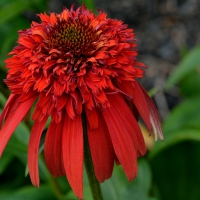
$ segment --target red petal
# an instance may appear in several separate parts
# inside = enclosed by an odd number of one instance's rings
[[[31,131],[28,148],[28,167],[32,184],[38,187],[39,187],[39,180],[38,163],[38,154],[40,142],[40,137],[41,139],[42,132],[46,123],[48,117],[44,117],[44,118],[41,122],[35,121]]]
[[[137,172],[137,157],[136,152],[138,144],[137,145],[138,142],[136,137],[133,133],[135,127],[135,123],[133,121],[134,118],[131,112],[125,102],[121,97],[121,96],[117,94],[115,95],[107,95],[108,99],[110,103],[110,108],[107,108],[105,112],[102,112],[106,122],[111,138],[116,155],[122,165],[123,168],[126,174],[129,181],[133,179],[136,176]]]
[[[6,117],[11,109],[15,101],[19,96],[20,95],[11,94],[8,99],[2,112],[0,116],[0,130],[2,126],[2,124],[3,122]]]
[[[87,124],[88,137],[90,149],[91,154],[94,167],[95,174],[97,179],[101,182],[111,177],[113,169],[114,163],[114,155],[115,155],[108,129],[106,124],[101,114],[99,112],[98,116],[98,120],[99,124],[98,123],[98,128],[94,129],[90,129],[89,121]]]
[[[34,97],[30,99],[19,104],[18,103],[18,102],[11,103],[12,99],[11,99],[7,105],[11,104],[11,108],[10,109],[9,114],[6,119],[4,124],[0,132],[0,157],[5,147],[13,132],[17,126],[29,110],[32,105],[34,102],[36,98],[37,97]],[[13,107],[17,109],[13,110]],[[15,106],[18,105],[17,107]]]
[[[50,16],[50,22],[53,27],[54,25],[57,21],[57,19],[54,13],[51,13]]]
[[[97,110],[95,109],[91,109],[93,110],[88,109],[86,105],[85,108],[85,109],[87,120],[89,124],[90,129],[94,129],[98,128],[99,124],[98,126],[98,121]]]
[[[79,96],[77,92],[73,92],[72,94],[71,92],[71,95],[73,98],[76,111],[76,112],[78,115],[82,113],[82,102],[80,94]]]
[[[121,98],[121,101],[119,98],[118,104],[121,103],[121,109],[122,107],[127,114],[129,113],[129,117],[130,123],[132,127],[132,131],[130,132],[132,140],[134,144],[137,151],[137,155],[139,156],[143,156],[146,152],[146,148],[143,136],[140,128],[137,122],[137,118],[136,120],[133,114],[135,113],[132,113],[129,109],[128,105],[124,103],[126,102]],[[136,136],[136,141],[134,137]]]
[[[61,13],[62,18],[67,21],[68,17],[69,13],[68,15],[68,10],[64,9],[66,10],[62,10],[64,11]]]
[[[56,106],[57,110],[61,110],[66,104],[66,103],[68,100],[68,99],[67,95],[64,94],[62,95],[58,98],[57,104],[57,108]]]
[[[32,33],[35,35],[40,35],[43,39],[47,39],[47,35],[46,35],[45,31],[41,30],[36,30],[38,29],[34,30],[33,28]]]
[[[66,106],[65,107],[67,112],[70,117],[70,118],[74,118],[75,116],[74,107],[73,106],[73,102],[72,98],[69,98],[67,102],[66,101]]]
[[[62,147],[62,135],[63,123],[63,119],[61,119],[60,123],[57,124],[53,122],[54,123],[51,123],[49,127],[46,135],[44,149],[44,153],[46,164],[49,170],[53,175],[55,177],[65,175],[64,166],[63,166]]]
[[[37,96],[37,93],[35,92],[32,92],[28,93],[24,93],[21,95],[20,95],[18,99],[17,99],[19,103],[20,103],[27,100],[32,98],[33,97]]]
[[[19,37],[18,43],[28,48],[29,49],[33,49],[35,44],[33,43],[32,42],[30,38],[26,37]]]
[[[50,22],[50,18],[49,20],[50,17],[45,13],[43,14],[38,14],[38,15],[42,21]]]
[[[132,100],[139,113],[144,121],[147,127],[150,132],[152,131],[152,126],[150,120],[150,114],[149,110],[148,103],[142,90],[139,84],[135,81],[133,85],[132,83],[123,81],[123,82],[117,84],[120,89]],[[136,114],[135,116],[137,116],[137,113],[138,112],[133,109],[134,114]]]
[[[67,115],[69,114],[65,114],[65,117],[64,122],[62,144],[64,168],[65,168],[66,175],[71,186],[78,198],[83,199],[83,135],[82,124],[82,120],[80,115],[78,115],[73,119],[72,119]]]
[[[133,97],[133,86],[131,82],[127,81],[122,81],[120,82],[116,82],[117,85],[121,90],[123,94],[127,95],[127,97],[129,97],[132,101]]]
[[[133,101],[139,112],[147,127],[150,132],[152,131],[152,126],[150,122],[150,114],[148,104],[144,94],[139,84],[135,80],[133,88]]]
[[[159,139],[163,140],[164,139],[163,134],[162,128],[161,121],[159,114],[156,108],[154,103],[145,90],[141,85],[139,85],[142,90],[143,93],[145,97],[147,102],[148,102],[148,105],[150,113],[150,119],[153,129],[153,131],[154,135],[156,141],[159,136]]]
[[[129,113],[124,112],[124,107],[121,102],[122,102],[122,99],[118,97],[120,96],[118,95],[107,95],[109,101],[111,105],[109,109],[108,107],[105,112],[102,112],[103,115],[107,124],[110,135],[116,155],[122,165],[123,169],[126,174],[129,181],[130,181],[136,176],[137,172],[137,157],[135,148],[131,138],[130,133],[132,130],[132,126],[129,120]]]

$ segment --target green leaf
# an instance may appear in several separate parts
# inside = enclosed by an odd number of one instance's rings
[[[200,128],[200,113],[199,115],[200,107],[200,96],[195,96],[191,98],[186,100],[176,107],[175,108],[169,115],[163,124],[163,128],[165,136],[166,137],[171,131],[176,130],[182,127],[183,126],[196,126]]]
[[[104,197],[105,200],[120,200],[125,199],[138,200],[149,200],[149,198],[142,189],[139,185],[135,184],[132,183],[132,184],[129,183],[125,188],[123,187],[119,187],[117,183],[118,182],[113,181],[112,178],[103,183],[102,185]],[[115,180],[119,182],[120,182],[120,178],[119,180]]]
[[[193,141],[197,141],[200,142],[200,129],[191,128],[187,127],[183,127],[182,129],[175,130],[173,131],[169,134],[165,134],[165,136],[166,136],[164,141],[160,141],[156,142],[155,146],[154,147],[149,154],[149,156],[151,159],[158,155],[159,154],[163,151],[175,145],[184,141],[189,141],[189,140]]]
[[[22,155],[21,154],[21,153],[25,153],[26,155],[27,149],[27,145],[23,144],[24,143],[19,142],[19,140],[13,135],[10,139],[7,145],[6,146],[5,151],[10,153],[16,156]]]
[[[30,131],[26,125],[25,123],[21,122],[15,130],[14,135],[19,141],[20,142],[23,144],[26,144],[24,145],[28,146],[28,143],[30,135]]]
[[[168,89],[174,84],[181,80],[183,78],[189,73],[195,69],[200,66],[200,46],[197,46],[188,53],[183,59],[177,67],[169,78],[167,82],[166,83],[165,88]]]
[[[33,1],[17,0],[19,1],[14,1],[7,4],[3,7],[0,8],[0,25],[4,24],[7,21],[13,18],[17,15],[21,13],[21,12],[29,7],[31,2]]]
[[[0,7],[4,6],[6,4],[11,2],[12,1],[14,0],[1,0],[0,3]]]
[[[100,185],[102,185],[103,193],[105,200],[120,200],[124,199],[139,200],[150,200],[149,193],[149,192],[151,185],[151,171],[149,166],[146,160],[144,158],[138,160],[138,174],[136,178],[131,182],[128,181],[121,167],[122,166],[115,166],[113,174],[111,178]]]
[[[25,187],[15,191],[10,192],[6,194],[5,193],[1,195],[0,193],[0,199],[5,200],[26,200],[24,199],[31,200],[42,200],[46,199],[51,200],[56,200],[56,198],[53,193],[50,187],[43,185],[39,187],[41,188],[37,188],[33,186],[31,186]]]
[[[162,151],[174,145],[187,140],[200,141],[200,117],[199,113],[200,107],[200,96],[195,96],[191,98],[186,100],[176,107],[169,115],[163,124],[163,129],[165,137],[165,140],[156,142],[154,147],[149,154],[150,158],[154,157]]]
[[[71,191],[67,193],[67,196],[66,194],[62,200],[68,199],[73,200],[78,200],[78,199],[72,190]],[[85,187],[84,185],[84,189],[85,191]],[[85,195],[84,194],[84,196],[85,196]],[[91,199],[90,198],[90,200],[91,200]]]
[[[185,96],[186,97],[190,98],[192,96],[198,95],[200,90],[200,71],[196,70],[194,71],[193,71],[189,73],[188,74],[185,78],[180,81],[179,86],[179,87],[181,94]]]
[[[40,177],[42,180],[47,181],[49,180],[51,175],[48,169],[47,168],[47,167],[43,158],[44,157],[39,156],[38,160],[39,158],[38,163],[39,167]]]
[[[37,8],[34,10],[37,10],[37,13],[46,11],[48,8],[48,0],[33,0],[33,5]]]
[[[4,153],[0,159],[0,175],[3,173],[12,160],[13,158],[13,156],[9,154],[5,153]]]
[[[153,173],[154,180],[154,184],[156,187],[160,197],[160,199],[165,200],[195,200],[200,199],[200,192],[199,188],[200,182],[199,176],[200,156],[200,143],[195,141],[185,141],[172,146],[171,146],[163,151],[151,160],[151,164]]]
[[[151,98],[152,97],[158,92],[158,89],[156,88],[152,88],[149,92],[148,90],[148,94]]]
[[[24,166],[22,162],[18,159],[13,156],[13,158],[9,164],[4,171],[4,172],[0,177],[0,192],[2,191],[9,190],[13,190],[20,187],[21,186],[28,183],[29,185],[30,183],[30,179],[28,178],[25,179],[24,174]],[[6,154],[7,157],[10,154]],[[4,157],[5,153],[5,151],[3,155]],[[2,199],[1,197],[0,199]]]
[[[103,183],[101,185],[102,190],[103,194],[105,200],[120,200],[119,193],[121,189],[122,188],[118,189],[114,181],[113,180],[115,175],[114,174],[111,176],[113,177],[107,180]]]
[[[11,49],[13,45],[17,39],[17,32],[14,28],[10,28],[12,29],[9,29],[10,34],[9,35],[3,34],[1,35],[5,38],[4,39],[1,43],[1,48],[0,50],[1,54],[0,59],[3,61],[6,57],[6,56]],[[2,61],[1,66],[2,71],[7,72],[6,68],[4,67],[5,63],[3,62]]]
[[[158,198],[152,197],[150,197],[149,200],[158,200]]]
[[[94,0],[78,0],[81,2],[79,3],[84,3],[88,9],[93,10],[91,11],[95,12]]]
[[[26,135],[26,132],[23,132],[23,131],[27,129],[20,124],[10,139],[4,151],[6,152],[4,153],[9,153],[11,155],[18,157],[25,166],[27,162],[27,137],[25,136],[23,140],[23,136]],[[22,132],[20,132],[21,129]]]
[[[2,93],[0,93],[0,105],[2,108],[5,104],[6,103],[6,99]],[[0,112],[1,114],[1,110]]]
[[[140,158],[138,161],[138,165],[139,167],[137,176],[136,180],[138,184],[142,189],[142,190],[148,194],[149,191],[151,186],[152,179],[151,170],[149,164],[144,158]]]
[[[5,67],[4,68],[5,64],[3,61],[4,60],[7,58],[8,58],[7,55],[12,49],[16,43],[18,36],[18,31],[30,27],[30,22],[25,18],[21,16],[16,16],[14,20],[13,18],[13,21],[10,21],[5,24],[1,25],[0,28],[1,28],[0,37],[2,37],[5,39],[1,42],[0,47],[1,45],[0,54],[0,61],[1,59],[0,65],[1,69],[6,72],[7,71]],[[8,33],[9,31],[9,35]]]

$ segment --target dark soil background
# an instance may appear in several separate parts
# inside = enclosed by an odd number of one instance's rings
[[[181,96],[179,93],[178,88],[174,87],[168,91],[163,91],[163,87],[168,77],[173,71],[181,59],[181,55],[185,50],[189,50],[193,47],[200,43],[200,0],[94,0],[95,7],[107,13],[109,18],[116,18],[123,21],[130,27],[134,29],[138,43],[139,56],[138,60],[146,64],[148,68],[146,71],[144,79],[140,80],[143,86],[148,90],[156,87],[159,91],[155,94],[154,99],[157,105],[162,118],[165,118],[171,109],[181,100]],[[64,6],[70,8],[73,3],[76,7],[80,6],[80,2],[77,0],[65,0],[61,1],[55,0],[50,0],[49,7],[49,12],[60,12]]]

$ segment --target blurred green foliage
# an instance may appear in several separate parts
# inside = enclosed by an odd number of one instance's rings
[[[182,60],[167,82],[165,89],[168,90],[176,84],[183,96],[183,101],[172,110],[168,117],[164,120],[163,125],[165,140],[157,142],[152,149],[148,152],[147,156],[139,159],[138,162],[139,170],[137,178],[133,182],[128,182],[120,166],[115,167],[112,178],[106,181],[102,185],[103,193],[105,200],[186,200],[195,200],[200,199],[200,192],[199,188],[200,182],[199,174],[200,160],[200,95],[200,46],[198,46],[186,53]],[[39,165],[41,181],[41,185],[39,189],[32,186],[26,172],[27,158],[27,148],[30,130],[29,124],[21,123],[16,130],[6,148],[0,161],[0,199],[5,200],[20,200],[24,199],[31,200],[35,200],[76,199],[65,177],[53,179],[46,167],[41,153],[39,157]],[[48,1],[42,0],[0,0],[0,36],[1,40],[0,47],[0,113],[3,108],[7,99],[9,92],[3,81],[6,76],[6,70],[4,66],[4,61],[8,52],[10,52],[15,45],[18,37],[17,31],[29,27],[32,20],[32,14],[42,12],[47,10]],[[88,182],[87,177],[84,176],[84,194],[87,200],[92,199]],[[83,1],[90,9],[94,9],[94,2],[90,0]]]
[[[155,184],[158,195],[161,200],[188,200],[186,199],[195,200],[200,198],[199,186],[200,182],[199,176],[200,176],[199,170],[200,164],[200,92],[200,46],[197,46],[185,54],[177,67],[171,75],[166,83],[165,88],[167,90],[176,85],[183,97],[183,101],[173,109],[163,123],[163,127],[165,138],[164,142],[157,142],[152,150],[149,154],[150,161]]]
[[[83,3],[86,7],[94,12],[96,12],[94,4],[94,1],[92,0],[79,0],[80,4],[82,4]]]

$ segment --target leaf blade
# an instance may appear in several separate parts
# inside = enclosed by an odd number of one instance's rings
[[[177,67],[169,78],[165,85],[165,89],[169,89],[171,86],[179,81],[190,72],[195,69],[199,66],[200,66],[200,46],[197,46],[188,53],[183,59]]]

